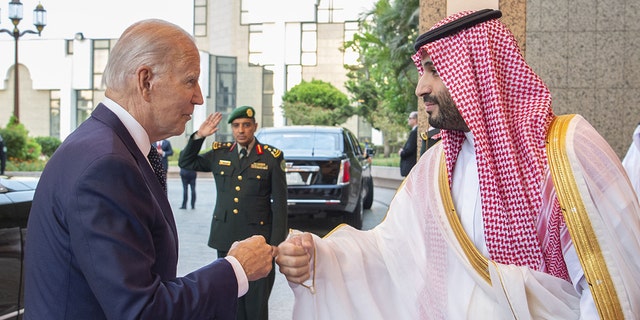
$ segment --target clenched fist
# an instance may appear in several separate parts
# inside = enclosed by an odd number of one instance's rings
[[[307,233],[303,233],[301,234],[293,235],[279,245],[278,248],[279,253],[276,259],[276,262],[279,266],[280,272],[285,275],[288,281],[295,283],[302,283],[310,278],[311,270],[311,260],[315,247],[311,234]]]
[[[254,281],[262,278],[268,275],[272,268],[273,257],[277,256],[278,248],[267,244],[265,238],[262,236],[256,235],[241,241],[236,242],[232,245],[228,253],[229,256],[234,256],[242,266],[249,281]]]

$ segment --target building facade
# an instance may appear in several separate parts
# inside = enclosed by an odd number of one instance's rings
[[[373,5],[375,0],[193,0],[193,33],[201,53],[202,67],[201,83],[205,100],[205,105],[197,108],[183,136],[171,138],[174,148],[181,149],[188,135],[201,123],[207,114],[217,111],[227,114],[236,106],[251,105],[257,109],[259,126],[279,126],[287,124],[280,109],[282,95],[290,88],[304,80],[318,79],[329,82],[343,91],[346,78],[345,64],[356,63],[353,53],[342,51],[342,44],[356,31],[359,14]],[[640,13],[638,0],[559,0],[420,0],[421,32],[449,14],[465,9],[498,8],[503,12],[502,20],[512,29],[521,45],[525,58],[551,89],[556,114],[579,113],[591,122],[622,158],[631,142],[631,134],[640,120]],[[87,39],[78,33],[73,39],[46,40],[30,35],[20,39],[20,119],[33,136],[54,136],[63,139],[88,117],[93,108],[104,96],[101,77],[110,49],[118,39]],[[13,39],[6,37],[0,40],[0,124],[4,128],[13,111]],[[363,140],[376,141],[369,126],[354,117],[345,124]],[[217,140],[231,140],[228,126],[223,126],[217,136]],[[418,107],[422,128],[427,115]]]
[[[632,133],[640,121],[640,40],[640,2],[636,0],[488,0],[420,0],[420,28],[423,33],[438,21],[450,14],[463,10],[485,8],[501,9],[503,15],[502,20],[513,32],[529,65],[546,83],[552,93],[552,107],[556,114],[579,114],[586,118],[608,142],[619,156],[623,158],[631,143]],[[421,129],[426,129],[424,110],[420,110]]]
[[[357,29],[358,15],[372,4],[373,0],[288,0],[270,1],[248,0],[194,0],[194,22],[192,31],[201,55],[201,85],[205,102],[203,106],[197,106],[184,134],[170,139],[175,149],[182,149],[188,137],[211,112],[221,112],[225,117],[237,106],[250,105],[256,109],[256,119],[261,127],[281,126],[287,124],[280,109],[281,97],[286,91],[303,80],[318,79],[329,82],[346,93],[344,86],[346,76],[345,63],[356,63],[352,53],[341,50],[343,44]],[[88,117],[93,109],[104,97],[102,75],[110,50],[118,39],[87,39],[79,32],[73,39],[59,40],[41,40],[36,36],[20,41],[20,120],[27,128],[32,136],[52,136],[63,139]],[[0,41],[0,70],[6,70],[4,81],[0,85],[0,127],[4,127],[13,111],[13,41]],[[362,139],[371,140],[371,127],[355,117],[345,124]],[[225,122],[215,136],[215,140],[228,141],[234,138]],[[290,10],[273,10],[277,7],[284,7]]]

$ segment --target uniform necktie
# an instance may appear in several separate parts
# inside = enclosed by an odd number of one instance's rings
[[[240,158],[243,159],[247,156],[247,152],[246,148],[241,148],[240,153]]]
[[[148,157],[153,170],[162,187],[165,192],[167,191],[166,182],[166,173],[164,170],[160,156],[153,145],[147,157]]]

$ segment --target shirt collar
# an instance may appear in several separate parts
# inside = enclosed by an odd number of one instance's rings
[[[151,143],[148,135],[144,128],[141,125],[132,115],[116,102],[110,99],[105,97],[102,103],[111,111],[118,117],[134,140],[138,148],[139,148],[143,155],[147,156],[151,147]]]
[[[251,152],[256,142],[255,136],[253,140],[246,148],[247,150],[247,157]],[[240,152],[244,147],[239,144],[237,149],[238,155]]]

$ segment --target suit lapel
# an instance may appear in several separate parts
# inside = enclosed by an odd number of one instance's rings
[[[101,103],[100,103],[92,113],[92,117],[110,127],[123,142],[132,156],[135,160],[143,176],[145,183],[150,190],[165,219],[170,226],[177,240],[177,230],[170,205],[168,201],[167,195],[158,181],[153,170],[149,164],[145,153],[143,155],[129,132],[121,121],[114,113]]]

